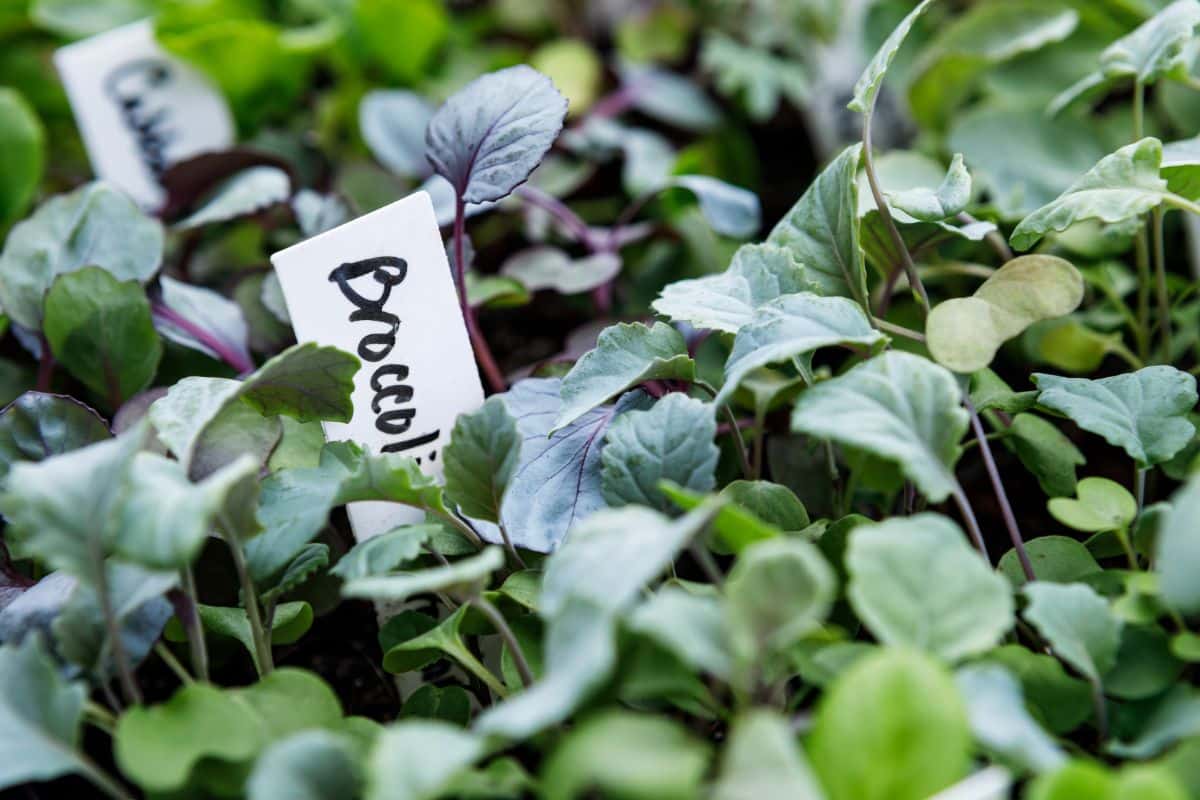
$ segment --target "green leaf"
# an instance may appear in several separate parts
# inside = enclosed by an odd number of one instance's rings
[[[373,576],[391,572],[404,564],[417,558],[423,553],[423,546],[440,526],[436,524],[416,524],[403,526],[379,535],[368,538],[358,543],[340,559],[331,572],[344,580]]]
[[[485,753],[484,742],[475,735],[445,722],[413,719],[393,724],[383,728],[367,756],[367,779],[366,800],[435,800],[454,777],[462,773]]]
[[[971,738],[966,710],[952,678],[942,666],[917,652],[888,648],[860,659],[834,682],[820,702],[809,744],[810,757],[830,800],[923,800],[965,776],[970,766]]]
[[[1076,467],[1085,463],[1086,459],[1070,438],[1047,420],[1030,413],[1021,413],[1013,417],[1006,437],[1001,440],[1005,446],[1015,452],[1021,462],[1037,479],[1043,491],[1050,496],[1073,493],[1076,486]],[[1036,399],[1037,392],[1030,392],[1032,399]]]
[[[856,527],[850,534],[846,562],[851,578],[847,595],[858,616],[877,639],[884,643],[920,648],[950,663],[983,652],[995,646],[1015,622],[1012,589],[1004,578],[991,570],[969,546],[962,531],[949,519],[929,512],[908,517],[890,519],[875,525]]]
[[[721,498],[734,501],[722,506],[713,521],[712,526],[717,543],[732,553],[738,553],[753,543],[780,535],[782,531],[773,524],[768,523],[738,504],[737,495],[731,490],[732,484],[721,492]],[[675,505],[685,510],[691,510],[700,506],[707,497],[703,494],[692,492],[664,481],[659,488]],[[793,500],[808,517],[804,507],[791,491],[777,484],[769,484],[791,495]],[[781,509],[786,513],[795,507]],[[788,518],[797,518],[789,513]]]
[[[1197,403],[1196,378],[1168,365],[1144,367],[1136,372],[1095,380],[1062,377],[1036,373],[1031,378],[1039,390],[1038,402],[1041,406],[1066,415],[1081,428],[1101,436],[1112,445],[1120,447],[1143,468],[1167,461],[1187,445],[1196,430],[1186,415]]]
[[[1083,299],[1083,278],[1071,262],[1054,256],[1028,254],[1009,261],[987,279],[970,297],[950,299],[935,306],[926,320],[926,339],[930,352],[939,363],[957,372],[970,373],[988,367],[1001,345],[1038,321],[1063,316],[1075,310]]]
[[[1122,627],[1120,644],[1114,666],[1103,677],[1105,692],[1108,696],[1130,701],[1145,700],[1159,696],[1179,683],[1186,664],[1174,656],[1170,647],[1170,638],[1162,629],[1154,625],[1126,624]]]
[[[1142,215],[1162,203],[1167,197],[1167,182],[1160,177],[1162,146],[1159,140],[1149,137],[1125,146],[1103,158],[1055,199],[1022,219],[1010,237],[1011,245],[1018,250],[1028,249],[1049,232],[1061,232],[1081,220],[1096,219],[1109,224]]]
[[[853,97],[847,107],[852,110],[869,116],[873,113],[878,93],[888,68],[915,23],[933,0],[922,0],[893,30],[874,55],[854,86]]]
[[[822,347],[860,345],[872,350],[885,342],[887,338],[873,328],[871,322],[855,302],[842,297],[822,297],[809,293],[799,293],[781,297],[756,309],[752,320],[737,332],[732,350],[724,368],[726,378],[714,403],[719,406],[725,403],[747,375],[758,368],[809,354]]]
[[[430,568],[417,572],[356,578],[346,582],[342,591],[344,596],[391,600],[403,600],[417,594],[439,591],[473,590],[482,586],[491,573],[503,567],[504,559],[502,549],[490,546],[476,555],[454,562],[448,566]]]
[[[112,0],[98,5],[87,0],[35,0],[30,9],[30,15],[36,25],[64,37],[71,38],[81,38],[101,33],[122,25],[135,22],[152,14],[155,9],[154,0]]]
[[[1035,773],[1051,772],[1066,763],[1066,754],[1026,711],[1021,685],[1011,673],[1000,665],[968,665],[958,671],[955,677],[962,697],[965,701],[972,731],[977,741],[990,753],[1012,766]]]
[[[203,205],[187,217],[174,225],[176,229],[187,230],[229,221],[261,213],[288,200],[292,193],[291,181],[285,170],[272,166],[254,166],[237,173],[224,181]]]
[[[657,322],[651,327],[638,323],[619,323],[604,329],[598,337],[596,347],[581,357],[562,380],[561,391],[563,406],[550,433],[560,431],[597,406],[645,381],[654,380],[694,380],[695,365],[688,353],[685,341],[680,333],[665,323]]]
[[[921,357],[892,350],[850,369],[847,373],[806,390],[799,399],[792,414],[792,430],[863,450],[895,464],[932,502],[941,502],[958,487],[951,468],[959,456],[959,444],[968,424],[967,412],[960,407],[960,390],[952,373]]]
[[[750,118],[760,123],[768,122],[775,114],[782,98],[787,98],[795,107],[802,107],[807,103],[811,93],[811,81],[807,67],[798,61],[778,56],[767,49],[743,44],[733,37],[715,29],[705,33],[699,57],[703,69],[712,76],[715,86],[725,97],[740,98]]]
[[[890,205],[921,221],[934,222],[953,217],[963,211],[970,199],[971,189],[971,178],[964,165],[962,155],[955,154],[945,177],[936,189],[922,187],[900,191],[889,192],[886,196]]]
[[[715,487],[715,471],[720,452],[714,441],[717,429],[713,406],[679,393],[671,393],[647,410],[632,410],[618,417],[606,432],[606,445],[601,454],[601,489],[609,506],[636,504],[668,511],[673,506],[658,488],[661,480],[669,480],[677,485],[699,492],[707,492]]]
[[[1200,513],[1200,475],[1191,477],[1172,497],[1171,504],[1159,529],[1153,562],[1160,579],[1161,599],[1171,608],[1182,614],[1193,615],[1200,611],[1200,587],[1195,578],[1200,559],[1200,543],[1195,531],[1195,521]]]
[[[36,113],[16,89],[5,87],[0,90],[0,225],[6,225],[23,214],[33,199],[42,177],[45,159],[45,131]]]
[[[150,305],[141,286],[134,281],[120,282],[104,269],[90,267],[57,277],[46,296],[44,327],[46,339],[56,359],[92,391],[106,398],[113,409],[147,386],[155,376],[162,353],[162,344],[152,322]]]
[[[255,663],[256,669],[260,667],[247,612],[242,608],[197,604],[197,611],[206,632],[234,639],[241,643]],[[299,640],[311,627],[313,620],[313,609],[307,602],[298,601],[279,604],[272,619],[271,644],[291,644]]]
[[[361,790],[362,777],[354,742],[347,737],[321,730],[312,730],[299,733],[278,742],[265,750],[256,762],[246,784],[248,800],[339,800],[357,796]]]
[[[264,603],[276,603],[278,599],[298,588],[315,576],[329,564],[329,546],[322,543],[306,544],[292,561],[286,566],[281,574],[264,584],[255,584]]]
[[[501,398],[492,397],[477,411],[459,416],[453,428],[450,442],[443,451],[446,492],[466,516],[493,522],[499,522],[502,499],[518,464],[521,442],[515,421],[509,414]]]
[[[568,104],[547,77],[528,66],[518,65],[481,76],[451,96],[430,120],[426,133],[427,156],[437,173],[449,180],[459,198],[470,203],[498,200],[506,196],[524,181],[545,155],[560,131]]]
[[[753,320],[756,310],[781,296],[815,289],[806,276],[805,267],[794,258],[791,251],[780,246],[765,244],[744,244],[738,248],[728,269],[718,275],[674,282],[666,286],[652,305],[656,312],[678,322],[686,322],[695,327],[734,333]]]
[[[521,251],[507,259],[501,268],[501,275],[515,280],[530,292],[548,289],[567,295],[579,294],[608,283],[615,278],[621,269],[622,263],[619,257],[610,253],[598,253],[574,260],[559,248],[543,245]]]
[[[371,153],[389,170],[401,176],[418,179],[426,177],[432,169],[425,159],[425,131],[434,110],[422,96],[410,90],[390,89],[375,89],[364,95],[358,107],[359,130]]]
[[[1098,532],[1128,528],[1138,513],[1137,501],[1126,489],[1116,482],[1104,478],[1088,477],[1077,483],[1076,498],[1059,497],[1051,499],[1047,505],[1052,516],[1061,523],[1075,530],[1087,532]]]
[[[698,796],[709,758],[709,747],[676,722],[651,715],[613,709],[591,717],[573,729],[547,758],[541,777],[542,795],[549,800],[566,800],[587,795],[589,790],[633,800],[686,800]]]
[[[757,519],[782,531],[801,531],[809,526],[810,520],[807,510],[797,496],[788,488],[780,484],[764,480],[756,481],[738,480],[728,484],[720,491],[720,498],[728,500],[753,514]]]
[[[1195,28],[1200,22],[1200,5],[1193,0],[1176,0],[1130,33],[1114,42],[1102,52],[1100,58],[1101,70],[1105,77],[1131,77],[1143,84],[1152,83],[1161,77],[1179,77],[1186,74],[1189,61],[1187,46],[1193,41]]]
[[[107,184],[91,183],[69,194],[55,197],[41,205],[30,218],[13,227],[0,254],[0,305],[15,322],[32,330],[40,330],[45,296],[57,276],[91,266],[100,267],[119,281],[127,280],[148,281],[160,266],[163,247],[163,230],[158,222],[144,215],[127,196]]]
[[[110,438],[108,426],[98,414],[85,404],[67,396],[31,391],[23,394],[0,411],[0,480],[4,479],[13,464],[20,461],[39,461]]]
[[[155,327],[164,338],[228,363],[239,371],[253,370],[254,363],[249,352],[249,332],[244,314],[237,303],[210,289],[185,283],[164,275],[159,280],[161,303],[153,307]],[[205,340],[196,337],[196,329],[207,335]]]
[[[766,709],[756,709],[744,713],[735,719],[722,754],[719,775],[713,790],[712,800],[823,800],[824,795],[786,719]]]
[[[628,628],[651,639],[674,654],[683,662],[693,668],[726,680],[732,667],[721,601],[717,597],[692,593],[675,585],[667,585],[660,589],[633,611],[629,618]]]
[[[1027,542],[1025,546],[1036,580],[1057,583],[1072,583],[1099,574],[1102,569],[1088,548],[1076,540],[1064,536],[1048,535],[1035,538]],[[1027,580],[1014,547],[1005,553],[997,567],[1015,589],[1021,587]]]
[[[1032,652],[1021,645],[1002,645],[989,653],[979,663],[998,663],[1020,680],[1027,706],[1040,723],[1055,734],[1069,733],[1092,715],[1091,688],[1083,681],[1068,675],[1060,662],[1052,656]]]
[[[677,175],[670,178],[664,186],[684,189],[692,193],[697,199],[700,211],[714,231],[722,235],[739,238],[747,238],[758,232],[761,225],[761,213],[758,197],[752,192],[706,175]]]
[[[362,55],[381,68],[391,82],[413,83],[426,76],[431,62],[446,39],[451,26],[448,12],[439,0],[358,0],[352,6],[353,40],[360,46]]]
[[[1110,753],[1121,758],[1144,760],[1154,756],[1181,740],[1200,735],[1200,696],[1192,686],[1180,684],[1174,687],[1155,702],[1142,723],[1135,737],[1128,740],[1111,743],[1108,748]]]
[[[741,552],[725,584],[727,627],[738,657],[746,664],[761,662],[784,654],[823,623],[837,595],[837,580],[833,570],[816,546],[805,540],[779,537],[752,545]]]
[[[1038,581],[1026,585],[1023,590],[1029,602],[1023,613],[1025,618],[1053,648],[1056,654],[1095,684],[1099,684],[1101,677],[1114,665],[1120,640],[1121,622],[1112,614],[1106,601],[1091,588],[1083,584],[1057,584]]]
[[[859,241],[859,223],[855,211],[858,205],[857,175],[862,148],[857,144],[845,149],[818,175],[805,193],[770,233],[766,243],[787,248],[799,263],[804,265],[807,278],[817,286],[822,294],[849,297],[867,309],[866,273]]]

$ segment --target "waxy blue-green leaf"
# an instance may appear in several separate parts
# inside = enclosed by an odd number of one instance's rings
[[[807,278],[816,284],[822,294],[851,297],[866,309],[868,304],[865,267],[859,241],[859,222],[855,212],[858,206],[857,176],[862,146],[857,144],[846,148],[818,175],[805,193],[770,233],[766,243],[789,249],[797,261],[804,265]]]
[[[450,442],[443,450],[445,485],[448,494],[466,516],[494,522],[499,522],[502,501],[509,482],[517,468],[521,444],[516,422],[509,414],[502,399],[494,397],[488,399],[480,409],[470,414],[461,415],[455,423]]]
[[[933,502],[940,502],[956,490],[957,484],[952,470],[959,454],[959,443],[968,425],[968,415],[960,406],[960,390],[952,373],[920,356],[890,350],[851,369],[845,374],[822,383],[803,392],[792,413],[792,430],[863,450],[893,463]]]
[[[240,372],[252,370],[254,364],[249,351],[249,331],[244,313],[237,303],[210,289],[185,283],[165,275],[160,278],[160,302],[153,310],[155,327],[163,337],[176,343],[204,353],[215,359],[224,360]],[[271,272],[263,284],[265,298],[268,285],[279,289],[277,273]],[[196,328],[206,334],[206,339],[197,338]]]
[[[722,679],[728,679],[732,661],[721,599],[714,595],[694,593],[675,585],[668,584],[657,591],[631,613],[626,624],[629,629],[654,641],[680,658],[685,664]]]
[[[735,719],[722,753],[718,778],[713,788],[712,800],[824,800],[825,796],[788,721],[776,713],[761,708],[745,712]]]
[[[963,778],[970,767],[971,739],[966,709],[951,675],[940,664],[916,651],[899,648],[883,648],[860,659],[837,678],[821,700],[808,744],[809,755],[829,800],[923,800]]]
[[[666,512],[674,506],[658,488],[661,480],[669,480],[682,487],[700,492],[710,491],[715,485],[715,470],[720,452],[714,441],[717,430],[714,406],[678,393],[671,393],[654,404],[649,410],[632,410],[615,419],[606,434],[606,444],[601,454],[601,488],[605,499],[610,506],[634,504],[648,506]]]
[[[1171,505],[1161,523],[1156,540],[1156,552],[1153,562],[1158,573],[1162,599],[1167,605],[1180,613],[1191,615],[1200,612],[1200,583],[1195,579],[1200,566],[1200,537],[1196,536],[1195,521],[1200,513],[1200,476],[1194,476],[1172,496]]]
[[[338,561],[331,573],[345,580],[384,574],[394,571],[404,564],[417,558],[423,553],[423,546],[441,527],[435,524],[406,525],[359,542]]]
[[[81,773],[93,778],[98,774],[80,748],[82,714],[88,691],[83,685],[66,681],[49,655],[44,651],[40,636],[27,636],[23,644],[0,646],[0,788],[10,788],[32,781],[46,781],[66,774]]]
[[[58,362],[96,394],[107,399],[114,411],[128,398],[145,388],[154,378],[163,350],[162,343],[153,325],[150,305],[142,287],[134,281],[119,281],[110,273],[98,267],[86,268],[57,277],[46,295],[43,326],[45,338]]]
[[[1111,444],[1121,448],[1142,467],[1159,464],[1170,459],[1186,446],[1196,430],[1187,415],[1197,404],[1196,378],[1171,366],[1161,365],[1103,379],[1065,378],[1036,372],[1031,378],[1039,390],[1038,403],[1042,406],[1065,415],[1081,428],[1101,436]]]
[[[505,261],[501,268],[501,275],[514,280],[530,292],[546,289],[550,289],[564,295],[571,295],[589,291],[614,279],[620,271],[622,264],[620,257],[612,253],[598,253],[574,260],[565,252],[555,247],[542,245],[519,252]]]
[[[1006,668],[994,664],[972,664],[959,670],[955,677],[966,706],[973,734],[985,750],[1008,765],[1037,774],[1055,770],[1066,762],[1066,754],[1026,710],[1021,685]]]
[[[404,600],[414,595],[438,591],[475,590],[485,585],[487,578],[504,564],[503,552],[498,547],[489,547],[476,555],[453,562],[447,566],[435,567],[413,572],[355,578],[348,580],[341,591],[345,597],[360,597],[384,600]]]
[[[670,178],[664,186],[685,189],[696,196],[702,214],[716,232],[722,235],[739,238],[747,238],[758,232],[761,224],[761,215],[758,197],[752,192],[706,175],[678,175]]]
[[[1167,182],[1168,189],[1173,193],[1194,201],[1200,198],[1200,137],[1164,143],[1161,170],[1161,175]]]
[[[427,156],[436,171],[450,182],[459,198],[469,203],[499,200],[510,193],[525,180],[542,159],[561,130],[568,102],[555,88],[550,79],[528,66],[518,65],[481,76],[451,96],[430,120],[426,133]]]
[[[699,56],[701,67],[711,76],[718,91],[727,97],[739,99],[749,116],[758,123],[766,123],[774,116],[782,99],[787,99],[794,107],[803,108],[811,96],[812,84],[808,67],[799,61],[779,56],[769,50],[742,43],[732,36],[717,30],[709,30],[704,37]]]
[[[854,86],[853,97],[847,107],[851,110],[868,115],[873,113],[878,93],[888,68],[905,39],[918,19],[931,4],[932,0],[922,0],[893,30],[877,51]]]
[[[272,166],[255,166],[244,170],[227,179],[204,204],[189,216],[174,225],[176,229],[186,230],[228,221],[263,212],[276,205],[286,202],[291,195],[291,181],[285,170]]]
[[[667,324],[656,321],[651,327],[638,323],[619,323],[602,331],[597,340],[596,347],[580,358],[561,382],[562,408],[554,422],[550,434],[563,429],[591,410],[643,382],[653,380],[694,380],[695,365],[690,356],[683,335]]]
[[[1168,198],[1167,183],[1160,175],[1162,148],[1160,140],[1149,137],[1121,148],[1097,162],[1090,170],[1072,184],[1057,198],[1022,219],[1009,238],[1013,247],[1019,250],[1028,249],[1049,232],[1061,232],[1077,222],[1090,219],[1113,223],[1139,216],[1158,206]]]
[[[163,230],[158,222],[144,215],[125,194],[104,183],[90,183],[69,194],[55,197],[40,206],[31,217],[15,226],[7,237],[0,258],[0,305],[15,322],[33,330],[40,330],[45,296],[57,276],[91,266],[97,266],[111,273],[118,281],[135,280],[145,284],[160,267],[163,247]]]
[[[267,748],[257,760],[246,784],[248,800],[338,800],[359,795],[363,778],[355,741],[343,735],[323,730],[308,730],[279,741]]]
[[[813,290],[817,287],[807,279],[804,266],[797,261],[789,250],[779,246],[764,244],[744,244],[736,251],[729,267],[722,273],[701,278],[677,281],[666,286],[652,305],[656,312],[677,322],[686,322],[694,327],[734,333],[754,318],[755,311],[763,305],[784,295]]]
[[[936,222],[955,216],[964,210],[970,199],[971,189],[971,178],[964,165],[962,153],[956,153],[941,183],[936,188],[922,187],[890,192],[884,194],[891,206],[904,212],[914,219],[927,222]]]
[[[721,110],[696,82],[686,77],[649,65],[625,62],[617,65],[624,88],[630,93],[634,108],[652,118],[679,128],[700,133],[709,131],[718,126],[721,120]]]
[[[1021,614],[1051,646],[1057,655],[1096,685],[1102,677],[1115,663],[1120,640],[1121,622],[1111,611],[1107,601],[1088,586],[1080,583],[1060,584],[1037,581],[1026,585],[1022,590],[1030,602]]]
[[[464,771],[485,754],[485,744],[482,738],[446,722],[414,719],[391,724],[380,732],[366,758],[366,783],[365,800],[433,800],[441,795],[452,779]]]
[[[969,545],[961,529],[949,519],[929,512],[909,517],[896,517],[874,525],[857,527],[851,532],[845,562],[851,578],[847,595],[859,618],[881,643],[920,648],[944,661],[953,662],[985,652],[995,646],[1015,622],[1012,591],[1008,581],[990,568]]]
[[[886,341],[886,337],[875,329],[858,304],[844,297],[823,297],[806,292],[783,296],[759,307],[754,313],[752,320],[737,331],[732,350],[724,368],[724,382],[714,402],[718,405],[725,403],[748,375],[758,368],[808,355],[821,347],[858,345],[872,350]]]
[[[930,352],[939,363],[957,372],[972,373],[989,366],[1001,345],[1038,321],[1063,316],[1075,310],[1083,299],[1084,288],[1082,276],[1072,264],[1064,259],[1047,255],[1026,255],[1011,260],[994,273],[969,297],[952,298],[935,306],[926,319],[926,340]]]
[[[1187,45],[1193,41],[1195,28],[1200,24],[1200,4],[1193,0],[1176,0],[1130,33],[1114,42],[1100,54],[1101,71],[1106,78],[1129,77],[1143,84],[1151,83],[1161,77],[1177,77],[1186,71],[1188,64]]]
[[[420,95],[410,90],[374,90],[367,93],[360,102],[358,112],[359,129],[364,140],[376,159],[391,171],[404,177],[422,179],[430,175],[431,167],[425,157],[425,133],[435,109]]]
[[[105,421],[93,410],[81,402],[67,396],[31,391],[23,394],[0,411],[0,481],[4,478],[13,464],[20,461],[41,461],[52,456],[68,452],[109,438],[111,434]]]

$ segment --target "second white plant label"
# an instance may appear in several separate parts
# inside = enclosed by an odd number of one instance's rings
[[[335,346],[357,355],[364,365],[355,378],[353,419],[347,423],[325,423],[329,440],[350,439],[377,451],[411,455],[428,474],[441,476],[441,451],[459,414],[475,411],[483,402],[484,396],[430,197],[423,191],[410,196],[272,255],[298,341]],[[351,504],[348,513],[357,538],[364,539],[405,523],[421,521],[423,513],[395,504],[366,502]]]

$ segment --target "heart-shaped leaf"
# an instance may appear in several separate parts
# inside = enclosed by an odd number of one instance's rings
[[[720,452],[714,441],[717,429],[713,406],[677,393],[671,393],[647,410],[632,410],[615,419],[606,434],[606,445],[601,454],[601,486],[604,497],[611,507],[633,504],[644,505],[666,512],[673,506],[658,488],[661,480],[669,480],[681,487],[701,492],[710,491],[715,485],[714,474]]]
[[[118,281],[136,280],[144,284],[160,268],[163,246],[163,230],[158,222],[144,215],[125,194],[104,183],[91,183],[69,194],[55,197],[40,206],[31,217],[15,226],[7,237],[0,258],[0,304],[15,322],[34,331],[41,328],[45,295],[57,276],[91,266],[101,267]]]
[[[968,424],[967,412],[960,407],[960,390],[952,373],[921,357],[892,350],[859,365],[842,375],[804,391],[796,405],[792,417],[793,430],[861,449],[892,462],[933,502],[940,502],[956,490],[957,483],[951,470],[959,455],[959,444]]]
[[[694,327],[734,333],[753,319],[756,309],[784,295],[813,290],[815,286],[807,279],[805,267],[796,260],[789,249],[769,244],[746,244],[738,248],[728,269],[717,275],[674,282],[665,287],[653,304],[654,311],[677,322],[687,322]]]
[[[1162,365],[1143,368],[1135,372],[1099,379],[1066,378],[1039,373],[1033,374],[1032,379],[1039,390],[1038,403],[1044,407],[1066,415],[1081,428],[1101,436],[1111,444],[1122,448],[1143,468],[1169,460],[1191,441],[1195,428],[1186,416],[1197,404],[1196,377],[1169,366]]]
[[[650,327],[639,323],[619,323],[602,331],[594,348],[579,359],[561,382],[562,409],[554,422],[551,433],[561,430],[606,401],[646,381],[655,380],[694,380],[695,368],[682,335],[670,326],[659,322]]]
[[[550,79],[525,65],[518,65],[481,76],[451,96],[430,120],[426,133],[427,155],[436,172],[449,180],[460,200],[470,203],[500,200],[525,181],[547,152],[561,129],[567,106],[566,100],[555,88]]]
[[[1028,254],[1009,261],[991,276],[969,297],[951,299],[937,305],[927,317],[926,336],[930,352],[938,362],[957,372],[968,373],[982,369],[990,364],[1000,346],[1036,322],[1066,315],[1077,308],[1083,297],[1083,280],[1079,272],[1069,261],[1053,256]]]
[[[1127,528],[1137,515],[1138,507],[1135,498],[1120,484],[1105,478],[1089,477],[1078,482],[1076,490],[1077,498],[1060,497],[1051,499],[1048,503],[1048,511],[1061,523],[1075,530],[1087,532],[1100,532]]]
[[[772,363],[785,362],[797,357],[807,355],[820,348],[838,345],[859,345],[872,350],[887,339],[874,328],[858,304],[843,297],[822,297],[808,292],[783,296],[758,308],[750,322],[738,330],[730,356],[726,362],[724,383],[714,402],[718,405],[725,403],[748,375],[755,370]]]
[[[1007,580],[990,569],[970,547],[962,531],[948,518],[925,512],[911,517],[890,519],[876,525],[859,526],[850,533],[846,562],[851,578],[848,595],[854,609],[874,636],[884,643],[920,648],[950,663],[993,648],[1015,622],[1013,594]]]

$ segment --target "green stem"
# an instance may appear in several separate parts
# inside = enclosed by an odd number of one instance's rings
[[[746,444],[735,414],[728,404],[724,404],[722,410],[726,416],[731,429],[731,434],[735,440],[735,448],[738,454],[743,474],[747,479],[755,473],[746,451]],[[715,387],[700,378],[693,381],[694,385],[701,389],[712,397],[716,397],[718,393]]]
[[[189,685],[195,683],[195,679],[191,676],[171,651],[160,641],[155,643],[154,648],[155,653],[161,658],[168,667],[180,680],[185,685]]]
[[[752,470],[751,475],[753,480],[759,480],[762,475],[762,470],[765,440],[765,416],[761,408],[756,411],[755,426],[755,431],[752,443]]]
[[[461,666],[480,680],[500,698],[506,698],[509,690],[464,646],[452,645],[447,648],[447,653],[457,660]]]
[[[1151,236],[1154,259],[1155,281],[1159,318],[1159,331],[1162,350],[1160,358],[1163,363],[1170,363],[1172,354],[1171,309],[1167,285],[1163,223],[1164,213],[1160,205],[1151,211]]]
[[[1140,570],[1140,566],[1130,541],[1127,529],[1123,527],[1118,529],[1114,532],[1123,550],[1130,568],[1135,571]]]
[[[1135,467],[1135,495],[1138,512],[1140,513],[1144,505],[1147,469],[1139,467]]]
[[[242,591],[245,611],[250,625],[256,665],[260,678],[273,671],[273,657],[268,633],[264,629],[256,589],[250,576],[240,543],[233,532],[234,528],[222,519],[222,532],[231,554]]]
[[[115,715],[105,708],[92,700],[86,700],[84,706],[84,713],[86,721],[98,728],[111,735],[115,729],[117,720]]]
[[[1144,361],[1148,360],[1150,347],[1149,296],[1151,283],[1149,249],[1145,230],[1141,227],[1137,234],[1135,245],[1135,253],[1138,278],[1138,319],[1139,325],[1138,346],[1139,357]],[[1135,141],[1142,140],[1144,133],[1145,84],[1139,80],[1135,82],[1133,104],[1133,132]]]
[[[98,555],[96,561],[100,566],[96,572],[95,589],[105,624],[109,643],[125,702],[129,704],[142,704],[142,696],[134,678],[130,660],[121,637],[120,625],[113,607],[106,568],[102,558]]]
[[[455,514],[448,512],[443,512],[437,511],[438,516],[448,522],[460,532],[478,549],[482,549],[484,545],[476,531],[467,523],[459,518]]]
[[[489,601],[481,595],[476,594],[470,601],[492,624],[505,643],[512,657],[523,683],[527,687],[534,683],[535,678],[520,644],[511,628],[500,611]]]
[[[188,619],[182,620],[189,643],[193,670],[197,678],[203,682],[209,682],[209,670],[207,645],[202,624],[198,614],[199,598],[193,571],[190,565],[181,569],[181,585],[190,605]]]
[[[925,335],[919,332],[906,327],[892,323],[878,317],[873,317],[873,321],[876,328],[887,333],[891,333],[917,342],[924,343],[926,339]]]
[[[81,763],[84,775],[99,789],[106,795],[114,800],[133,800],[133,796],[121,786],[115,778],[111,776],[89,758],[79,753],[78,757]]]

